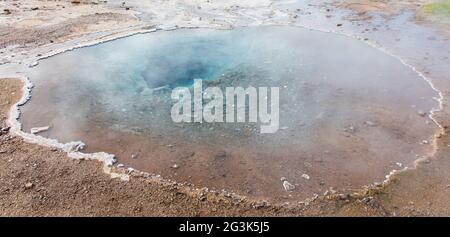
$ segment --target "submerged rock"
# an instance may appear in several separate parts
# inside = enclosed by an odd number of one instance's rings
[[[369,126],[373,127],[377,126],[377,123],[372,121],[365,121],[365,124]]]
[[[421,110],[420,109],[417,113],[421,116],[423,117],[427,115],[427,113]]]
[[[42,132],[47,131],[50,129],[50,126],[46,126],[42,127],[37,127],[31,128],[30,132],[33,134],[37,134]]]

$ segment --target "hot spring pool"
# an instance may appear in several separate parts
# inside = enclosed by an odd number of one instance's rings
[[[398,60],[362,42],[343,36],[293,27],[268,26],[244,28],[224,31],[208,29],[184,29],[137,35],[60,54],[41,61],[38,66],[30,69],[29,77],[35,86],[32,92],[32,99],[21,108],[23,129],[29,132],[31,128],[50,125],[51,129],[39,135],[65,141],[81,140],[87,144],[86,152],[101,151],[115,154],[120,163],[142,170],[160,174],[166,177],[216,189],[225,189],[251,196],[280,200],[309,197],[315,193],[322,193],[330,187],[350,189],[381,180],[392,170],[411,164],[418,157],[431,151],[430,140],[437,127],[428,117],[419,115],[418,111],[429,111],[439,104],[432,98],[437,95],[423,79]],[[262,134],[255,123],[174,123],[170,116],[172,89],[179,86],[190,86],[195,78],[204,79],[203,86],[232,87],[280,87],[280,129],[275,134]],[[296,188],[287,192],[282,184],[282,177]]]

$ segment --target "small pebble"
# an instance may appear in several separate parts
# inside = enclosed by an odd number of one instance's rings
[[[290,183],[286,180],[284,181],[283,182],[283,186],[286,191],[290,191],[295,189],[295,186]]]
[[[420,109],[417,113],[421,116],[423,117],[427,115],[427,113],[421,110]]]

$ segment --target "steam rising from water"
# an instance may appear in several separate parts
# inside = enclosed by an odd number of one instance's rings
[[[435,92],[417,75],[394,58],[362,43],[342,36],[289,27],[256,27],[224,31],[202,29],[161,32],[139,35],[65,53],[45,60],[32,70],[30,78],[35,85],[32,99],[23,109],[22,121],[26,130],[35,127],[51,125],[52,129],[43,135],[66,141],[79,140],[86,142],[90,151],[102,150],[118,155],[120,161],[141,169],[152,171],[174,178],[212,187],[232,189],[254,195],[280,198],[286,194],[280,182],[282,176],[298,187],[289,194],[296,196],[308,196],[323,189],[321,182],[334,187],[351,187],[369,183],[376,179],[382,179],[398,161],[407,164],[429,149],[420,142],[429,138],[436,127],[427,123],[428,118],[419,116],[417,110],[428,111],[437,103],[432,99]],[[280,131],[270,135],[259,134],[257,125],[248,123],[218,124],[196,123],[175,125],[170,118],[171,88],[190,85],[195,78],[206,79],[205,86],[232,87],[280,87]],[[312,180],[304,180],[304,173]],[[173,170],[173,164],[180,168]]]

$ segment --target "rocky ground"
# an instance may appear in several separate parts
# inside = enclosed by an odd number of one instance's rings
[[[332,193],[302,202],[271,205],[259,200],[253,200],[220,194],[213,194],[194,189],[152,181],[142,177],[131,177],[129,181],[114,179],[104,173],[101,162],[74,160],[58,150],[27,143],[22,138],[10,135],[6,121],[10,108],[22,95],[20,80],[9,78],[1,78],[0,86],[0,216],[207,216],[400,216],[430,216],[450,214],[450,159],[450,137],[446,134],[440,135],[437,141],[438,150],[434,156],[420,163],[418,167],[396,175],[388,184],[370,188],[354,193]],[[113,1],[109,4],[98,1],[8,1],[0,1],[0,64],[9,69],[9,65],[20,65],[25,61],[52,50],[55,46],[96,34],[102,37],[132,30],[153,27],[170,27],[213,25],[220,28],[226,28],[234,25],[263,22],[269,19],[293,19],[297,16],[274,8],[269,1],[248,1],[244,4],[236,1],[154,1],[145,4],[135,0],[122,4],[122,1]],[[383,11],[392,16],[406,9],[415,11],[420,24],[437,29],[445,35],[448,30],[446,23],[429,17],[420,10],[427,1],[339,1],[333,4],[339,8],[350,9],[362,21],[370,21],[372,11]],[[450,115],[445,107],[436,117],[445,129],[450,125]],[[450,86],[443,76],[435,76],[446,98],[450,91]],[[0,73],[8,75],[10,71]]]

